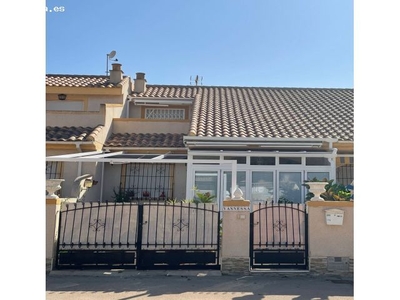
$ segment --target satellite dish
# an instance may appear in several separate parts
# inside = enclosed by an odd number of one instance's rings
[[[116,54],[116,51],[112,50],[114,51],[111,51],[108,55],[109,58],[113,58]]]
[[[108,55],[107,53],[106,64],[106,75],[110,74],[109,73],[109,62],[110,60],[114,61],[118,61],[117,59],[113,60],[112,58],[116,55],[116,51],[112,50],[114,51],[111,51]]]

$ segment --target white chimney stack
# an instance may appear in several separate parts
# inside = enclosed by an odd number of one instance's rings
[[[145,73],[138,72],[137,74],[136,72],[136,78],[134,84],[134,92],[137,93],[144,93],[146,90],[146,82],[147,82],[145,78]]]
[[[123,72],[121,69],[121,64],[117,63],[113,63],[115,64],[112,64],[112,70],[110,70],[110,82],[114,84],[118,84],[123,78]]]

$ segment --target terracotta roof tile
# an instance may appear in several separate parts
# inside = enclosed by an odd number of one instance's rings
[[[114,84],[109,81],[109,76],[94,75],[75,75],[53,74],[47,74],[46,77],[46,86],[65,87],[90,87],[109,88],[118,87],[120,84]],[[129,77],[125,77],[124,79]]]
[[[173,134],[169,133],[165,134],[161,133],[145,133],[147,134],[139,133],[140,134],[132,133],[113,133],[103,146],[108,147],[137,147],[156,148],[160,147],[167,148],[184,148],[183,139],[184,134]]]
[[[277,138],[337,138],[342,141],[354,141],[354,135],[354,109],[353,89],[323,88],[277,88],[253,87],[203,86],[173,86],[147,85],[146,92],[132,95],[138,97],[194,98],[193,115],[189,135],[213,137],[254,137]]]
[[[199,86],[183,86],[153,85],[147,85],[146,91],[143,93],[133,93],[133,96],[137,97],[156,97],[177,98],[194,98],[198,91]]]
[[[66,141],[64,142],[79,141],[95,141],[97,134],[103,129],[104,125],[99,125],[96,127],[73,127],[75,126],[69,127],[65,126],[61,127],[54,126],[56,127],[48,126],[46,128],[46,141],[55,141],[59,142]]]

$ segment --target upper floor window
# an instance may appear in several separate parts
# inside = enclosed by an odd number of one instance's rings
[[[219,160],[219,156],[208,156],[202,155],[204,156],[198,155],[194,156],[193,155],[193,159],[198,160]]]
[[[253,165],[275,165],[275,157],[251,157],[250,160],[250,164]]]
[[[62,173],[63,163],[61,162],[46,162],[46,179],[61,179],[62,177]]]
[[[322,157],[306,157],[306,165],[309,166],[330,166],[330,163],[328,158]]]
[[[246,164],[246,156],[224,156],[224,160],[236,160],[237,162],[237,164]]]
[[[185,109],[169,108],[146,108],[145,111],[145,118],[148,119],[157,119],[176,120],[181,120],[185,119]]]
[[[63,169],[63,164],[62,162],[58,162],[54,161],[56,162],[46,162],[46,180],[49,179],[62,179]],[[60,197],[61,195],[62,197],[62,190],[59,190],[54,193]],[[47,190],[46,193],[47,195]]]
[[[302,162],[302,161],[301,157],[279,157],[279,164],[283,165],[296,164],[300,165]]]

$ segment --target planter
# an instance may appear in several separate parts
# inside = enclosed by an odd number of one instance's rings
[[[314,197],[309,200],[311,201],[325,201],[324,199],[320,197],[321,194],[325,192],[325,186],[329,183],[327,182],[306,182],[306,183],[309,187],[309,192],[313,193],[314,195]]]
[[[66,181],[63,179],[50,179],[46,180],[46,191],[48,192],[48,196],[47,194],[46,198],[51,199],[55,199],[59,198],[55,193],[56,191],[61,189],[61,182]]]

